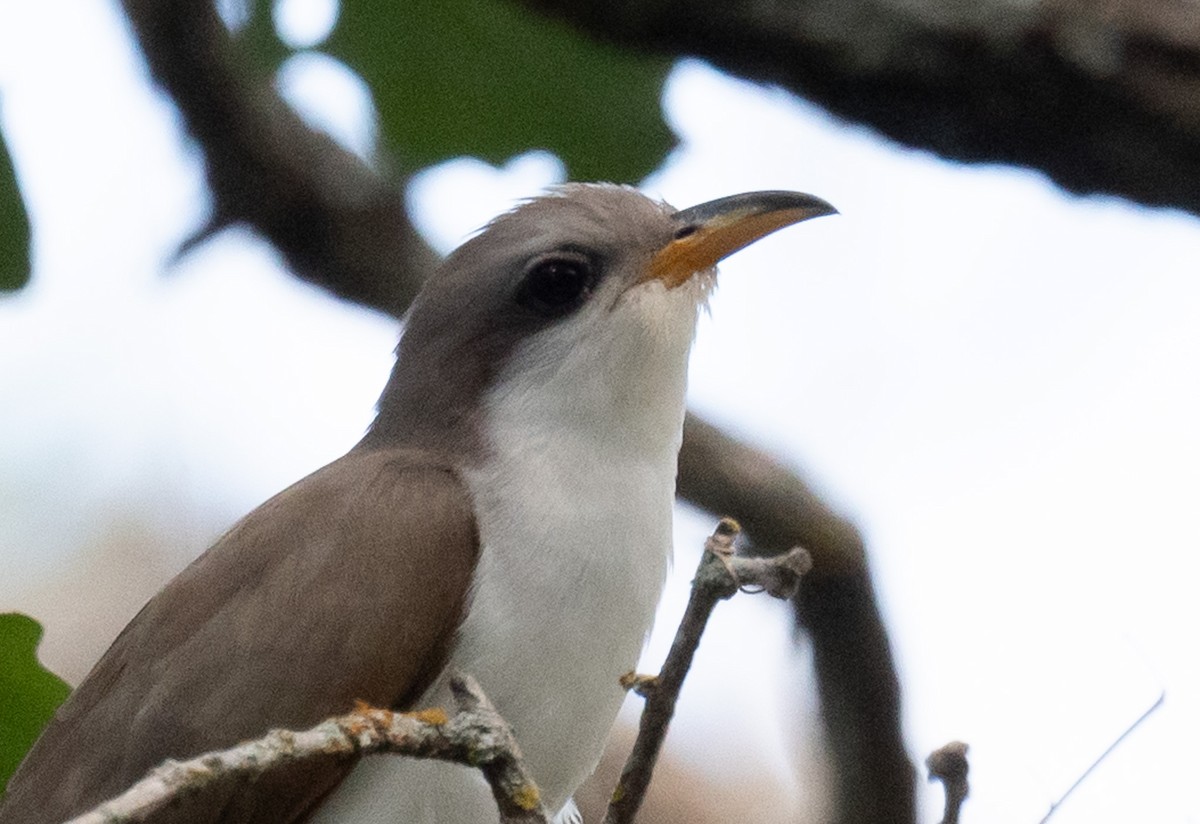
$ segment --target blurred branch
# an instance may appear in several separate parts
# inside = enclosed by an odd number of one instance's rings
[[[938,780],[943,784],[945,793],[945,805],[943,818],[941,824],[959,824],[961,807],[969,792],[968,776],[969,766],[967,759],[968,745],[959,741],[953,741],[936,750],[927,757],[926,762],[930,781]]]
[[[434,256],[419,239],[406,214],[401,192],[335,143],[304,125],[265,81],[257,80],[240,61],[209,0],[123,0],[154,77],[178,106],[188,131],[202,147],[215,200],[215,226],[240,221],[260,232],[278,248],[299,276],[342,297],[400,316],[434,263]],[[834,760],[840,824],[914,821],[913,771],[901,739],[899,690],[886,633],[879,615],[861,538],[853,526],[832,512],[797,476],[695,416],[688,415],[680,457],[679,496],[702,508],[738,518],[755,544],[764,549],[803,545],[811,551],[815,565],[794,602],[798,625],[810,634],[826,733]]]
[[[118,821],[139,822],[174,819],[180,799],[251,783],[275,771],[294,771],[311,761],[356,759],[364,755],[388,753],[448,761],[480,769],[488,783],[499,808],[501,824],[548,824],[549,818],[540,802],[538,789],[524,767],[520,751],[511,730],[471,676],[455,676],[450,683],[458,708],[453,718],[438,709],[406,714],[365,706],[304,731],[275,730],[261,738],[221,751],[204,754],[182,762],[168,761],[119,796],[66,824],[111,824]]]
[[[401,181],[388,181],[322,133],[310,129],[281,99],[269,81],[258,76],[238,53],[209,0],[123,0],[153,77],[177,104],[187,131],[202,147],[215,211],[200,240],[229,224],[244,223],[259,232],[278,249],[298,276],[339,296],[400,317],[437,259],[408,221]]]
[[[1200,18],[1188,0],[1050,0],[1034,3],[982,0],[970,3],[941,0],[795,0],[787,2],[656,0],[605,2],[598,0],[522,0],[526,5],[561,18],[605,40],[659,54],[699,56],[738,76],[780,85],[849,120],[866,124],[895,140],[960,161],[1013,164],[1041,170],[1070,192],[1114,194],[1143,204],[1173,206],[1200,214],[1200,189],[1192,184],[1200,175]]]
[[[901,696],[887,635],[877,605],[861,536],[851,523],[837,515],[798,477],[769,456],[735,440],[691,413],[686,420],[679,464],[679,495],[709,511],[733,513],[759,550],[800,545],[810,550],[814,569],[802,579],[799,595],[793,600],[798,627],[807,632],[812,644],[822,720],[832,756],[837,824],[868,824],[915,821],[914,769],[905,751],[901,725]]]
[[[730,598],[744,587],[755,586],[775,597],[786,598],[795,595],[802,576],[811,568],[811,559],[805,550],[797,548],[769,559],[734,556],[734,543],[740,531],[739,524],[725,517],[708,539],[692,585],[691,595],[671,648],[657,677],[638,676],[631,673],[621,680],[623,685],[646,698],[637,737],[608,808],[604,824],[628,824],[634,820],[643,800],[683,683],[709,618],[718,601]]]

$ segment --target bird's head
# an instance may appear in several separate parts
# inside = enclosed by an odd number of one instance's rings
[[[483,437],[481,411],[499,402],[528,421],[532,436],[539,437],[538,429],[587,428],[602,422],[625,428],[632,443],[643,434],[655,439],[664,426],[677,429],[681,420],[687,356],[694,335],[697,313],[714,284],[716,262],[778,228],[836,211],[818,197],[790,192],[758,192],[724,198],[680,211],[629,188],[604,184],[570,184],[528,201],[497,218],[451,254],[427,282],[409,312],[395,370],[380,402],[380,415],[364,443],[420,442],[456,452],[479,446]]]

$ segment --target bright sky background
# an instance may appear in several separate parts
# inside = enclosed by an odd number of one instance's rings
[[[1183,215],[1064,195],[1035,173],[953,165],[885,143],[781,92],[733,80],[695,61],[674,69],[663,102],[682,145],[643,188],[680,206],[761,187],[813,191],[843,213],[782,232],[729,260],[693,353],[691,399],[695,407],[794,464],[865,530],[904,682],[910,750],[917,760],[954,737],[971,743],[972,791],[966,821],[1033,824],[1094,758],[1165,689],[1168,701],[1055,815],[1056,823],[1200,819],[1193,781],[1200,768],[1200,668],[1197,664],[1200,422],[1200,223]],[[0,115],[36,227],[33,285],[0,301],[0,607],[28,610],[48,624],[44,653],[53,667],[82,636],[96,655],[157,584],[102,582],[110,561],[160,582],[248,509],[352,445],[368,423],[399,331],[390,319],[331,301],[286,275],[272,249],[243,231],[229,231],[173,265],[170,256],[208,209],[199,163],[168,104],[151,91],[115,5],[98,0],[0,5]],[[773,760],[796,737],[785,719],[807,677],[791,649],[784,610],[745,595],[717,610],[673,737],[699,759]],[[500,210],[562,177],[556,159],[534,152],[498,169],[466,159],[423,173],[410,192],[419,226],[445,250]],[[288,66],[282,84],[295,105],[361,152],[371,147],[370,100],[350,71],[315,55]],[[677,566],[647,663],[662,657],[711,517],[680,513]],[[294,40],[319,43],[323,31],[301,14]],[[922,820],[937,821],[941,793],[929,788]],[[91,619],[99,602],[125,617]],[[130,533],[146,539],[124,554]]]

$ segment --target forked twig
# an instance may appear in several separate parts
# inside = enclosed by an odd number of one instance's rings
[[[622,678],[622,685],[646,698],[636,741],[611,798],[604,824],[628,824],[632,822],[643,800],[685,677],[690,667],[706,624],[717,602],[729,598],[744,587],[756,587],[778,598],[791,598],[798,588],[801,576],[811,568],[811,560],[805,549],[795,548],[785,554],[771,558],[743,557],[734,555],[734,542],[741,530],[736,521],[724,517],[707,541],[692,587],[691,596],[670,651],[658,676],[644,676],[631,673]]]

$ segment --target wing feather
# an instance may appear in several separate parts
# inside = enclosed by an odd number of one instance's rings
[[[394,450],[355,451],[302,480],[256,509],[154,597],[128,626],[59,711],[11,781],[0,814],[2,824],[61,822],[120,792],[166,758],[185,758],[262,735],[273,727],[304,728],[351,708],[356,700],[398,708],[411,706],[441,670],[464,612],[478,551],[478,538],[469,496],[454,470],[425,452]],[[302,820],[345,776],[347,764],[327,763],[237,796],[203,800],[202,807],[179,812],[179,819],[191,822],[286,822]]]

